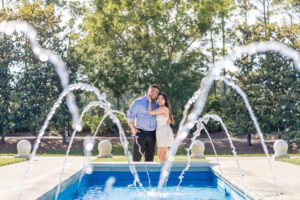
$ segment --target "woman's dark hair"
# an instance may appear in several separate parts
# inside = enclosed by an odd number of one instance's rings
[[[174,121],[173,117],[171,113],[171,105],[169,100],[166,94],[162,92],[161,92],[157,95],[160,96],[161,94],[161,97],[162,95],[165,101],[165,105],[169,110],[169,116],[171,120],[171,123],[175,122]]]

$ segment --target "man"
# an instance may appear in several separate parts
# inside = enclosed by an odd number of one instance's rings
[[[156,136],[155,134],[156,130],[156,118],[153,114],[152,116],[148,114],[148,95],[152,100],[152,110],[159,108],[155,101],[160,91],[160,87],[157,85],[150,85],[145,96],[139,98],[134,101],[130,108],[128,112],[128,119],[132,134],[136,137],[133,148],[133,161],[140,161],[143,153],[145,156],[145,161],[153,161],[155,152]]]

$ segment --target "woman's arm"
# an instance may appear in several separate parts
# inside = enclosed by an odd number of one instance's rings
[[[148,114],[153,115],[154,115],[153,112],[156,112],[152,110],[152,101],[150,97],[148,95]]]
[[[152,102],[150,98],[148,96],[148,103],[149,101],[148,106],[148,114],[150,115],[154,115],[165,114],[166,112],[167,111],[163,108],[159,108],[154,110],[152,110]]]
[[[149,110],[149,107],[150,106],[151,108],[151,103],[150,105],[148,106],[148,114],[151,115],[156,115],[163,114],[164,116],[165,112],[165,109],[164,108],[160,108],[153,110],[150,108]]]

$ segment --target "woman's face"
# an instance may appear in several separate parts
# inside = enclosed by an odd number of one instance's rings
[[[157,98],[157,104],[160,106],[164,106],[165,104],[165,100],[163,96],[164,95],[159,95]]]

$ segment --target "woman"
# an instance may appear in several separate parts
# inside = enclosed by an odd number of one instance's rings
[[[152,115],[156,115],[157,124],[156,133],[157,151],[157,155],[160,161],[163,162],[166,160],[167,153],[168,149],[172,144],[174,140],[174,138],[172,130],[168,122],[170,118],[172,123],[173,119],[171,113],[170,104],[167,97],[164,93],[159,93],[159,94],[156,101],[159,107],[158,109],[152,110],[151,103],[151,99],[152,98],[148,97],[149,104],[148,105],[148,114]]]

